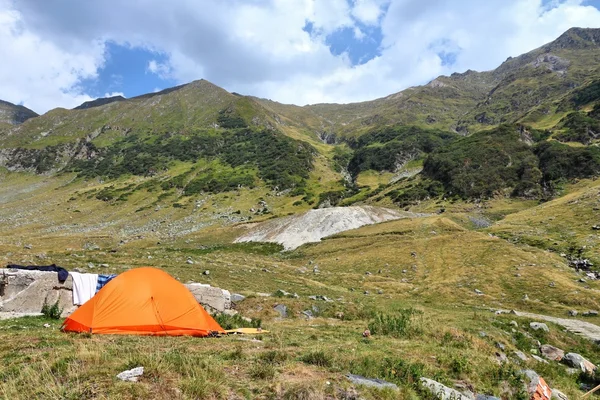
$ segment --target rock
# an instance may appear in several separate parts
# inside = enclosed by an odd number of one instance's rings
[[[52,326],[50,324],[46,323],[43,325],[45,328],[49,328]]]
[[[540,350],[543,356],[547,359],[553,361],[561,361],[564,356],[564,351],[558,348],[551,345],[545,344],[540,347]]]
[[[376,292],[381,295],[382,293],[383,295],[384,291],[380,289]]]
[[[351,374],[347,374],[346,377],[348,380],[354,384],[373,387],[381,389],[388,388],[395,390],[398,390],[398,386],[394,384],[378,379],[365,378],[365,377],[358,375]]]
[[[307,297],[309,298],[307,299],[314,300],[316,301],[317,300],[317,296],[313,295]]]
[[[544,331],[545,332],[549,332],[549,330],[548,326],[544,323],[535,322],[531,322],[530,324],[530,328],[537,331],[540,330]]]
[[[103,263],[104,264],[100,264],[99,266],[104,268],[108,268],[109,266],[109,264]]]
[[[516,321],[512,320],[511,322],[510,320],[510,325],[514,326],[514,327],[518,328],[518,323]]]
[[[528,301],[529,299],[528,295],[526,294],[525,294],[522,299],[524,301]]]
[[[568,353],[563,357],[562,362],[569,366],[573,368],[577,368],[581,370],[581,372],[591,375],[596,371],[596,366],[580,355],[576,353]]]
[[[211,287],[210,285],[198,283],[188,283],[184,285],[194,296],[197,302],[209,310],[213,310],[217,312],[223,312],[227,309],[231,309],[231,295],[229,291],[221,289],[217,287]]]
[[[144,369],[144,367],[137,367],[132,369],[124,371],[118,374],[116,377],[122,381],[137,382],[139,377],[143,375]]]
[[[369,295],[369,291],[364,291],[365,296],[366,295]]]
[[[401,271],[403,272],[401,273],[406,274],[407,272],[407,270],[405,269]]]
[[[368,271],[367,272],[366,270],[365,275],[372,275],[372,273]]]
[[[593,225],[592,228],[594,230],[600,230],[600,225]]]
[[[476,394],[475,400],[501,400],[500,398],[492,396],[479,394],[477,396]]]
[[[240,294],[234,293],[232,294],[231,295],[231,302],[236,303],[242,302],[246,297]]]
[[[472,400],[472,397],[469,397],[461,393],[456,390],[449,388],[436,381],[422,377],[420,381],[421,386],[428,391],[439,400]]]
[[[555,287],[555,282],[550,282],[549,285],[549,287]]]
[[[313,319],[314,317],[314,316],[311,310],[304,310],[306,311],[302,311],[302,314],[306,317],[308,318],[306,319]]]
[[[534,354],[532,354],[532,358],[538,362],[539,362],[543,363],[548,364],[548,361],[547,361],[540,357]]]
[[[532,399],[549,400],[551,395],[551,389],[544,380],[535,371],[531,370],[526,370],[522,372],[525,376],[528,383],[527,387],[527,391]]]
[[[497,343],[495,344],[498,349],[499,347],[499,349],[504,351],[505,349],[505,345],[499,342],[495,342]]]
[[[581,283],[586,283],[586,280],[584,278],[580,278],[579,281]]]
[[[598,316],[598,311],[591,310],[583,313],[582,316],[589,317],[594,316]]]
[[[187,259],[186,263],[192,265],[194,264],[194,261],[190,259]]]
[[[92,269],[93,268],[96,266],[91,262],[90,261],[87,265],[87,267]]]
[[[520,351],[514,351],[515,356],[521,360],[526,362],[527,361],[530,359],[522,352]]]
[[[568,397],[557,389],[552,389],[552,393],[551,398],[553,400],[568,400]]]
[[[281,318],[287,318],[287,308],[286,306],[282,304],[279,304],[274,307],[274,309],[277,313],[278,312]]]
[[[479,336],[483,338],[487,337],[487,333],[483,331],[480,331],[479,334]]]
[[[501,364],[508,363],[509,361],[506,355],[505,354],[500,352],[501,353],[496,353],[496,359],[500,365]]]
[[[207,275],[206,276],[210,275],[210,271],[209,270],[205,270],[203,273],[203,275]]]
[[[31,244],[27,244],[23,246],[25,247],[23,248],[28,249],[32,249],[32,245]]]
[[[478,289],[476,289],[474,290],[477,295],[483,295],[483,292]]]
[[[570,316],[574,317],[578,315],[578,312],[575,310],[570,310],[569,313]]]

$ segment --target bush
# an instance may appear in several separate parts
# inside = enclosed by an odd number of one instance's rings
[[[47,298],[45,298],[44,301],[41,311],[43,315],[47,318],[52,319],[61,319],[61,315],[63,311],[59,304],[59,299],[57,299],[57,300],[54,304],[50,305],[47,302]]]
[[[380,313],[376,313],[373,320],[369,323],[368,327],[372,335],[387,335],[395,337],[403,337],[410,336],[418,331],[412,326],[412,320],[414,315],[423,313],[412,308],[400,310],[397,315],[391,315]]]
[[[262,320],[253,318],[250,322],[244,319],[238,314],[233,315],[229,315],[224,313],[221,313],[214,316],[215,321],[225,330],[248,327],[251,328],[261,328]]]

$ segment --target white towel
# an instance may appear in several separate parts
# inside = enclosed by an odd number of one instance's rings
[[[73,305],[82,305],[94,296],[96,292],[96,288],[98,279],[98,274],[83,274],[76,272],[70,272],[73,280]]]

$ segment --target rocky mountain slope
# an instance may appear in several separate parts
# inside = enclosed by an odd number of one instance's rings
[[[31,110],[23,106],[19,105],[15,105],[11,103],[4,101],[0,100],[0,129],[8,129],[9,127],[5,125],[17,125],[22,123],[31,118],[39,116],[38,114]]]

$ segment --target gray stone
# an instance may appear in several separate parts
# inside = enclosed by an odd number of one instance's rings
[[[504,351],[505,349],[505,345],[503,343],[497,342],[495,343],[497,344],[495,344],[498,349],[499,347],[499,349]]]
[[[592,310],[588,311],[587,311],[582,314],[584,316],[589,317],[594,316],[598,316],[598,311]]]
[[[540,350],[543,356],[549,360],[554,361],[561,361],[564,356],[564,351],[558,348],[551,345],[545,344],[540,347]]]
[[[238,303],[243,301],[246,297],[242,295],[237,293],[233,293],[232,295],[231,293],[231,302],[234,303]]]
[[[540,377],[535,371],[531,370],[525,370],[521,372],[525,375],[527,383],[527,390],[530,395],[535,392],[540,381]]]
[[[574,317],[578,315],[578,312],[575,310],[570,310],[569,313],[570,316]]]
[[[109,267],[109,264],[103,263],[99,265],[100,267],[107,268]]]
[[[310,310],[304,310],[306,311],[302,311],[302,314],[306,317],[308,318],[306,319],[313,319],[314,317],[313,312]]]
[[[487,333],[483,331],[480,331],[479,334],[479,336],[483,338],[487,337]]]
[[[137,382],[139,377],[143,375],[144,371],[144,367],[137,367],[132,369],[124,371],[118,374],[116,377],[122,381]]]
[[[552,393],[551,398],[553,400],[568,400],[568,397],[563,393],[556,389],[552,389]]]
[[[529,299],[528,295],[526,294],[525,294],[522,299],[524,301],[528,301]]]
[[[392,383],[387,382],[379,379],[366,378],[362,376],[353,374],[347,374],[346,377],[348,380],[354,384],[359,385],[374,387],[380,389],[389,388],[394,390],[398,390],[398,386]]]
[[[205,270],[203,273],[203,275],[207,275],[206,276],[210,275],[210,271],[209,270]]]
[[[477,396],[476,394],[475,400],[501,400],[500,398],[492,396],[479,394]]]
[[[274,307],[274,309],[277,313],[278,312],[281,318],[287,318],[287,308],[286,306],[282,304],[279,304]]]
[[[514,351],[515,356],[521,360],[524,361],[528,361],[529,359],[523,352],[519,351]]]
[[[192,265],[194,264],[194,261],[190,259],[187,259],[186,263]]]
[[[95,267],[94,263],[90,262],[87,264],[87,267],[91,269]]]
[[[194,296],[197,302],[204,306],[208,311],[223,312],[227,309],[231,309],[231,295],[229,291],[225,290],[205,284],[197,283],[188,283],[184,285]]]
[[[28,249],[32,249],[32,245],[31,244],[27,244],[23,246],[25,247],[23,248]]]
[[[514,327],[518,328],[518,323],[516,321],[512,320],[511,322],[510,320],[510,325],[514,326]]]
[[[483,295],[483,292],[478,289],[476,289],[474,290],[477,295]]]
[[[534,354],[532,354],[531,357],[538,362],[548,364],[548,363],[549,362],[544,359]]]
[[[500,352],[501,353],[496,353],[496,358],[498,363],[501,364],[508,363],[509,361],[507,357],[504,353]]]
[[[568,353],[563,357],[562,362],[570,367],[579,369],[583,372],[591,375],[596,371],[596,366],[580,355],[576,353]]]
[[[530,324],[530,328],[537,331],[537,330],[541,330],[545,332],[549,332],[549,330],[548,326],[544,323],[535,322],[531,322]]]
[[[379,294],[383,294],[385,292],[383,290],[379,289],[377,293]]]
[[[473,400],[473,397],[468,396],[445,386],[440,383],[430,379],[422,377],[420,379],[420,383],[423,388],[429,391],[432,395],[436,396],[438,400]]]

